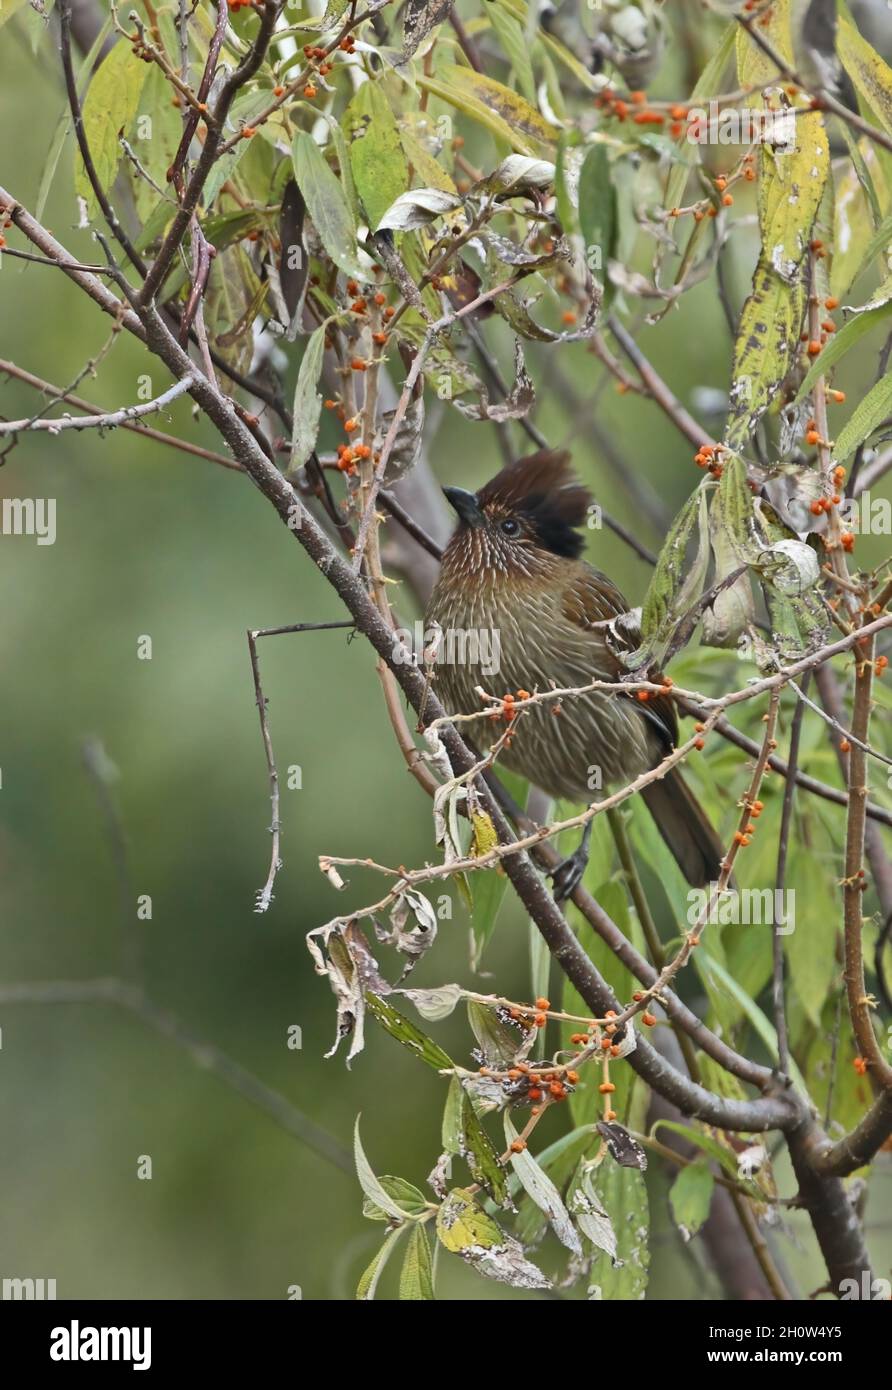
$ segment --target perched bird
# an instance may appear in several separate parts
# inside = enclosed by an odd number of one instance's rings
[[[500,694],[584,686],[595,679],[617,681],[625,670],[616,650],[637,648],[640,638],[624,597],[610,579],[581,558],[591,495],[573,474],[567,453],[544,450],[508,465],[476,494],[449,486],[443,491],[460,519],[443,555],[440,573],[427,606],[426,623],[438,623],[445,633],[496,633],[499,673],[473,659],[474,643],[463,643],[468,660],[438,664],[437,689],[449,713],[473,713],[482,707],[475,686]],[[593,790],[610,784],[622,786],[659,763],[677,741],[677,723],[672,699],[660,696],[641,701],[634,693],[594,692],[564,700],[556,716],[549,701],[526,708],[499,760],[553,796],[590,804]],[[701,887],[718,877],[723,848],[676,766],[641,792],[657,827],[690,884]],[[587,860],[592,821],[587,823],[580,848],[554,872],[556,896],[569,897],[581,879]]]

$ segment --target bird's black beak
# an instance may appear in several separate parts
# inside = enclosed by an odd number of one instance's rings
[[[443,493],[462,521],[471,526],[478,526],[483,523],[484,517],[475,495],[463,489],[454,487],[444,487]]]

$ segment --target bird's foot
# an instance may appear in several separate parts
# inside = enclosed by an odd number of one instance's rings
[[[588,855],[587,848],[580,846],[576,851],[561,862],[551,873],[553,893],[556,901],[560,902],[572,896],[582,879],[588,862]]]

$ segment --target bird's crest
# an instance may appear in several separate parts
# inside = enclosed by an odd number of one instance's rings
[[[574,473],[568,451],[543,450],[507,465],[478,492],[477,499],[482,510],[489,516],[517,515],[527,522],[543,547],[556,554],[576,558],[584,548],[584,538],[576,530],[585,523],[592,500],[591,494]]]

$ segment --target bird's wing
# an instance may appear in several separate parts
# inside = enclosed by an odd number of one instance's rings
[[[632,652],[640,646],[641,636],[639,624],[627,616],[621,624],[612,620],[629,614],[629,607],[622,593],[604,573],[587,565],[564,592],[562,607],[565,617],[581,628],[591,630],[611,624],[609,643],[605,643],[608,657],[615,667],[617,679],[628,673],[613,653],[617,650]],[[648,700],[639,702],[640,711],[669,747],[674,747],[678,738],[678,726],[675,705],[670,697],[651,695]],[[657,682],[660,678],[659,674],[651,673],[650,678]],[[630,693],[629,698],[637,698],[635,691]]]

